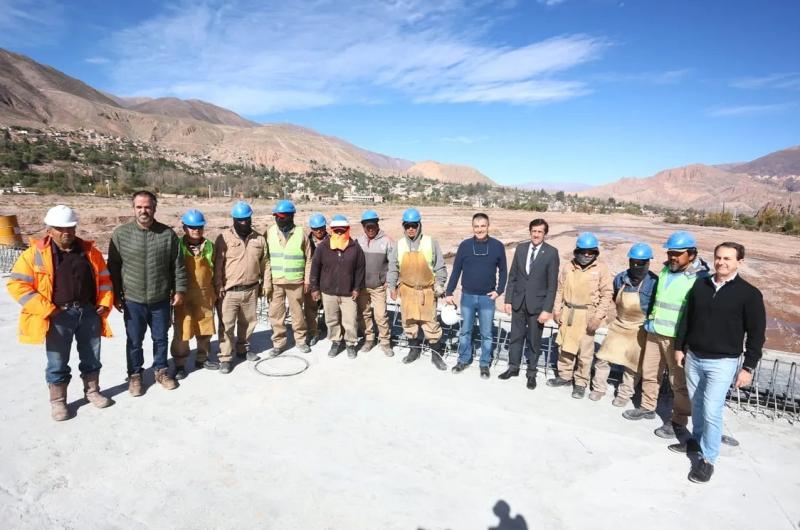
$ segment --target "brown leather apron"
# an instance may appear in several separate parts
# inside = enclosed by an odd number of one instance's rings
[[[409,251],[404,253],[399,272],[399,294],[401,301],[401,310],[404,320],[433,321],[436,317],[436,300],[433,287],[435,280],[434,274],[423,253],[419,251]]]
[[[621,365],[635,371],[638,367],[640,356],[645,344],[646,336],[643,326],[646,316],[641,308],[639,291],[641,283],[635,292],[626,292],[624,288],[619,290],[616,300],[617,316],[608,328],[608,333],[600,349],[597,354],[597,358],[605,360],[611,363]]]
[[[205,257],[201,256],[185,256],[185,264],[188,283],[183,305],[176,307],[174,312],[175,330],[181,332],[181,340],[188,340],[194,336],[205,335],[213,335],[215,331],[213,311],[216,296],[213,286],[213,270]]]

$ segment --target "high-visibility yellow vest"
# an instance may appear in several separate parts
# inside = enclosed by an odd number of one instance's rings
[[[300,282],[304,280],[305,258],[302,248],[303,238],[304,238],[302,228],[296,227],[286,242],[284,247],[279,235],[277,225],[273,225],[268,230],[267,243],[268,241],[271,275],[273,280],[283,278],[291,282]]]
[[[419,243],[418,251],[422,253],[425,258],[426,262],[433,271],[434,265],[433,261],[434,257],[433,239],[429,236],[423,235]],[[398,266],[402,265],[404,254],[410,251],[407,238],[403,236],[398,243]]]
[[[667,337],[675,337],[678,324],[685,309],[687,296],[696,279],[696,275],[690,274],[680,274],[667,285],[667,279],[671,273],[665,266],[660,273],[655,298],[654,308],[651,315],[654,331],[660,335]]]

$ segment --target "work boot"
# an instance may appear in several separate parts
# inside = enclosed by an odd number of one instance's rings
[[[319,342],[319,335],[313,335],[309,337],[308,344],[309,347],[313,347],[315,345]]]
[[[248,351],[246,354],[246,360],[251,362],[255,362],[259,360],[261,360],[260,359],[259,355],[253,352]]]
[[[480,367],[480,375],[481,379],[489,379],[490,377],[490,370],[488,366],[482,366],[484,367]]]
[[[349,345],[346,347],[347,357],[350,359],[355,359],[357,356],[357,354],[355,346]]]
[[[536,389],[537,385],[536,376],[528,376],[526,386],[527,388],[532,390]]]
[[[268,355],[272,357],[274,357],[278,356],[288,349],[284,346],[278,347],[276,346],[274,347],[268,351]]]
[[[499,375],[498,378],[502,380],[506,380],[512,377],[515,377],[519,375],[519,369],[508,368],[508,369]]]
[[[589,395],[589,399],[593,401],[598,401],[604,397],[605,393],[604,392],[594,391],[595,390],[591,391]]]
[[[129,388],[129,393],[134,397],[139,397],[143,395],[144,391],[142,375],[140,372],[136,374],[132,374],[128,376]]]
[[[184,366],[177,366],[176,369],[174,377],[175,380],[181,380],[186,378],[187,374],[186,370]]]
[[[155,375],[156,382],[160,384],[164,388],[168,390],[172,390],[177,388],[178,386],[177,382],[170,376],[168,371],[165,367],[160,369],[156,370]]]
[[[99,371],[87,374],[82,374],[81,376],[84,382],[84,393],[87,401],[91,403],[98,408],[105,408],[113,404],[113,401],[100,393],[99,380]]]
[[[231,364],[230,362],[222,361],[219,366],[219,372],[222,374],[229,374],[231,371]]]
[[[408,343],[409,349],[409,353],[404,357],[402,361],[405,365],[413,362],[420,358],[421,350],[421,344],[419,340],[415,339],[416,340],[409,340]]]
[[[51,409],[51,418],[55,421],[63,421],[69,419],[69,413],[66,404],[68,382],[59,382],[61,383],[49,384],[49,388]]]
[[[616,407],[622,407],[626,406],[629,400],[630,399],[622,397],[616,396],[612,402],[612,405]]]
[[[381,345],[381,348],[386,357],[393,357],[395,353],[393,349],[390,344],[384,344],[386,345]]]
[[[705,483],[709,481],[714,471],[714,465],[703,459],[694,467],[688,476],[689,480],[695,483]]]
[[[302,343],[296,346],[297,350],[301,353],[310,353],[311,351],[311,347],[304,343]]]
[[[195,369],[199,370],[204,368],[210,370],[218,370],[220,367],[219,363],[210,360],[206,360],[202,362],[197,361],[195,364]]]
[[[360,350],[361,353],[366,353],[372,350],[375,346],[375,342],[373,341],[365,341]]]
[[[247,352],[237,352],[235,356],[239,359],[245,359],[247,355]]]
[[[471,363],[467,363],[457,362],[457,363],[451,370],[452,373],[456,374],[460,373],[466,369],[470,364]]]
[[[443,342],[439,341],[438,343],[430,344],[431,352],[431,360],[438,370],[447,370],[447,365],[443,360],[442,355],[444,351],[445,346]]]
[[[572,392],[571,397],[577,399],[581,399],[584,397],[586,388],[582,386],[575,386]]]
[[[670,451],[678,453],[694,454],[698,454],[702,451],[697,441],[692,438],[690,438],[683,442],[669,445],[668,448]]]
[[[633,409],[627,410],[621,415],[626,419],[635,421],[643,419],[655,419],[655,411],[645,409],[638,407]]]
[[[559,377],[561,376],[549,379],[546,384],[551,387],[556,387],[567,386],[572,384],[572,380],[562,379],[564,378]]]
[[[654,434],[659,437],[665,439],[676,438],[681,439],[688,435],[688,429],[684,426],[673,422],[669,422],[654,430]]]
[[[342,344],[339,342],[334,341],[331,343],[331,347],[328,353],[328,357],[335,357],[340,353],[342,348]]]

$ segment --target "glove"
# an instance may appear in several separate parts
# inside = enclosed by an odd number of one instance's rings
[[[438,284],[437,283],[434,287],[434,292],[436,297],[440,297],[444,296],[445,292],[444,287]]]
[[[266,297],[267,301],[270,302],[273,294],[273,290],[272,287],[262,287],[262,296]]]
[[[651,333],[655,333],[653,322],[653,321],[649,319],[645,321],[644,326],[643,326],[646,332]]]

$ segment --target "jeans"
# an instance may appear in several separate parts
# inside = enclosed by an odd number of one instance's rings
[[[127,337],[126,349],[127,357],[127,367],[128,375],[141,373],[144,365],[143,346],[144,335],[149,325],[153,346],[153,365],[156,370],[168,367],[168,332],[171,322],[171,307],[170,298],[163,301],[151,304],[142,304],[125,300],[124,313],[124,320]]]
[[[685,362],[685,370],[688,392],[692,405],[693,438],[699,443],[703,458],[710,463],[714,464],[719,455],[723,428],[723,413],[726,394],[737,372],[738,366],[738,358],[702,359],[695,356],[691,351],[687,351]]]
[[[79,369],[82,374],[87,374],[99,371],[102,366],[100,360],[101,338],[101,318],[97,315],[95,307],[91,305],[87,305],[81,308],[74,308],[60,311],[50,318],[50,323],[45,342],[46,346],[47,364],[45,372],[47,384],[52,384],[71,381],[70,368],[68,364],[73,337],[76,341],[80,361]]]
[[[458,363],[469,364],[472,360],[472,333],[476,311],[478,313],[479,327],[481,339],[481,353],[479,363],[481,367],[488,367],[491,361],[492,351],[492,325],[495,312],[495,302],[487,295],[476,295],[461,293],[461,313],[462,321],[460,330],[458,352],[459,352]]]

